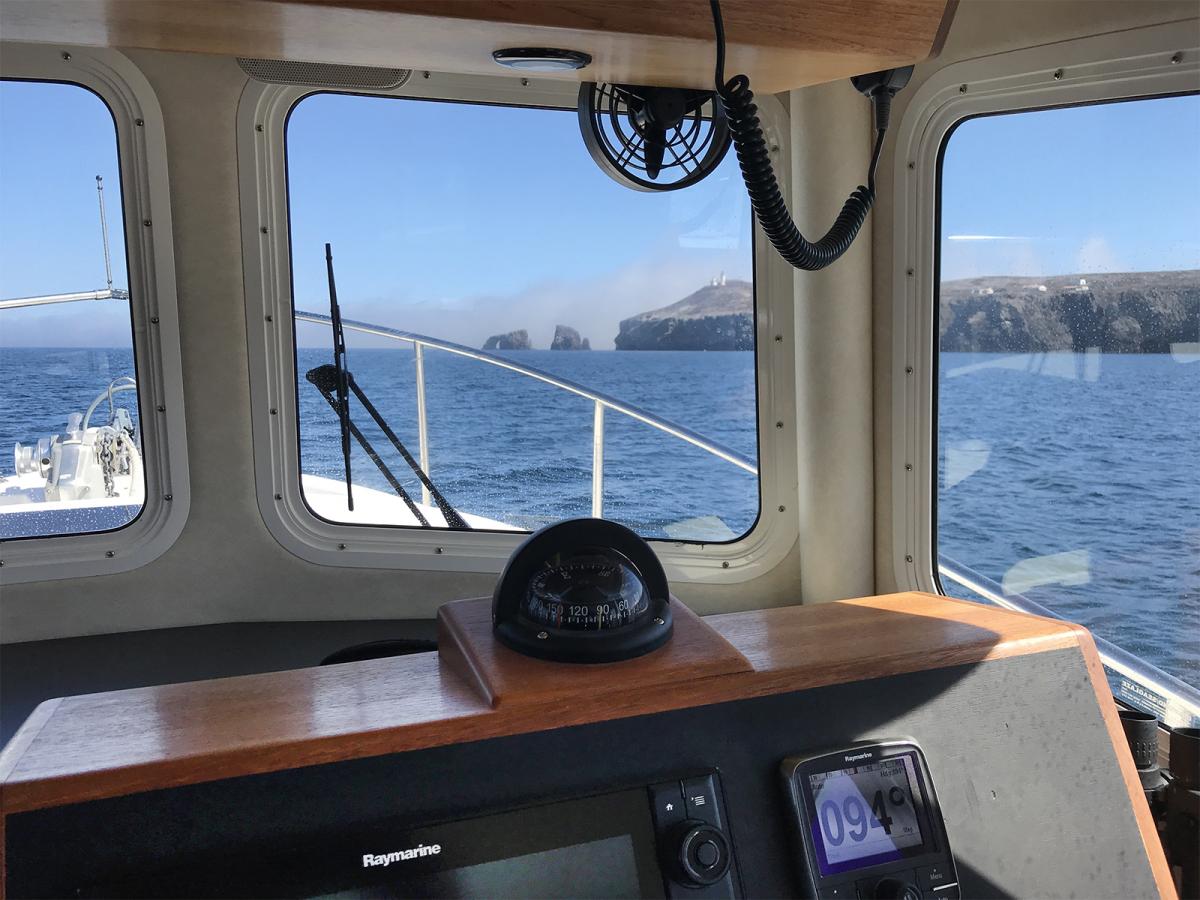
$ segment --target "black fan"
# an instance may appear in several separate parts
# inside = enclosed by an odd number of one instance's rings
[[[623,185],[642,191],[664,191],[684,188],[701,180],[721,162],[730,145],[730,134],[721,105],[712,91],[583,82],[579,92],[578,113],[581,132],[590,154],[604,172]]]

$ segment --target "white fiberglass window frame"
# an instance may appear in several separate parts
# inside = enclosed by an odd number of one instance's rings
[[[123,205],[134,354],[137,369],[139,414],[146,485],[144,507],[133,523],[109,532],[15,539],[0,543],[0,585],[116,573],[140,567],[162,555],[183,531],[190,501],[171,215],[165,135],[161,110],[150,84],[127,56],[106,48],[4,43],[0,47],[0,78],[72,84],[93,92],[106,104],[114,119],[120,171],[120,200]]]
[[[957,573],[939,569],[936,528],[937,466],[937,257],[939,234],[939,173],[941,152],[956,125],[975,116],[1193,93],[1200,87],[1200,54],[1194,20],[1074,40],[951,64],[935,74],[918,89],[898,128],[894,165],[893,331],[891,365],[893,439],[890,466],[892,488],[892,566],[897,589],[943,593],[942,576],[1004,606],[1015,602]],[[1165,720],[1184,725],[1200,712],[1193,689],[1123,650],[1097,638],[1102,662],[1122,679],[1123,698],[1147,693],[1166,706]]]
[[[330,88],[270,85],[251,80],[239,105],[238,143],[257,498],[266,525],[283,547],[304,560],[327,565],[443,571],[497,573],[525,535],[337,524],[320,519],[309,510],[301,494],[297,417],[286,170],[286,124],[289,111],[305,97]],[[782,561],[794,544],[798,533],[793,327],[793,272],[756,232],[755,277],[760,514],[753,528],[736,542],[713,544],[652,540],[671,580],[729,584],[761,576]],[[415,73],[406,85],[391,91],[361,91],[366,95],[574,109],[579,84],[521,78]],[[771,136],[777,171],[788,172],[788,128],[783,103],[766,96],[759,105]]]
[[[953,64],[937,72],[919,88],[898,129],[895,156],[893,284],[892,413],[894,425],[891,466],[894,575],[898,588],[939,592],[934,506],[937,489],[935,356],[938,352],[935,323],[937,294],[935,263],[938,238],[938,176],[940,148],[961,121],[980,115],[1194,92],[1200,84],[1200,53],[1193,28],[1184,23],[1155,26],[1006,53]]]

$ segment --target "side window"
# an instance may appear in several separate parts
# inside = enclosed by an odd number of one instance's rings
[[[614,519],[649,537],[685,542],[731,542],[748,533],[759,517],[754,259],[748,202],[732,152],[715,173],[692,187],[667,193],[641,193],[616,184],[597,168],[580,138],[575,110],[320,93],[298,101],[288,119],[286,141],[301,495],[311,513],[331,524],[527,531],[563,518],[591,515]],[[350,374],[349,494],[333,363],[326,243],[331,245]]]
[[[944,142],[940,172],[940,285],[938,297],[936,547],[941,578],[1036,602],[1192,686],[1200,686],[1200,337],[1200,96],[1184,95],[985,116],[963,121]]]
[[[0,462],[0,541],[111,531],[130,525],[143,510],[146,487],[124,235],[124,217],[115,122],[103,99],[84,87],[66,83],[2,80],[0,84],[0,365],[0,446],[7,458]]]

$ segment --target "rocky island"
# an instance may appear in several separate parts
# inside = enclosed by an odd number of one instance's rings
[[[578,331],[571,327],[563,325],[557,325],[550,349],[568,351],[591,350],[590,341],[586,338],[581,338]]]
[[[1083,274],[1040,277],[985,277],[944,282],[940,290],[939,325],[941,350],[948,352],[1007,352],[1012,353],[1066,351],[1083,352],[1094,347],[1105,353],[1169,353],[1173,345],[1200,343],[1200,270],[1157,272]]]
[[[676,303],[622,320],[615,341],[616,350],[711,350],[715,351],[754,350],[753,284],[745,281],[727,280],[722,276]]]
[[[490,336],[481,348],[484,350],[530,350],[532,347],[527,330],[522,329],[503,334]]]

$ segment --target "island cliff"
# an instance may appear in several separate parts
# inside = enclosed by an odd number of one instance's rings
[[[617,350],[754,350],[753,286],[750,282],[720,278],[675,303],[621,321],[615,343]]]
[[[1200,270],[1158,272],[1081,274],[1053,276],[995,276],[942,282],[939,299],[940,349],[949,352],[1083,352],[1089,349],[1115,353],[1169,353],[1176,345],[1200,343]],[[753,288],[749,282],[716,280],[680,301],[621,321],[615,343],[617,350],[752,350],[754,346]]]
[[[1111,353],[1169,353],[1174,345],[1200,343],[1200,270],[1158,272],[1084,274],[1041,277],[986,277],[946,282],[941,285],[939,308],[940,349],[949,352],[1038,352],[1065,351],[1084,352],[1092,348]]]

